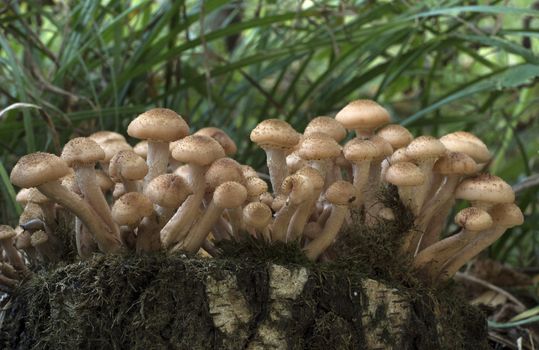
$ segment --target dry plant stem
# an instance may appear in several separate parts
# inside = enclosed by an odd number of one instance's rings
[[[108,204],[97,182],[94,166],[92,165],[80,165],[75,168],[75,172],[78,186],[82,193],[84,198],[85,198],[93,209],[100,217],[107,226],[108,226],[115,236],[119,238],[119,229],[112,217],[110,209]]]
[[[266,147],[263,147],[264,151],[266,152],[267,162],[272,188],[274,195],[280,194],[281,190],[281,185],[283,181],[288,175],[288,169],[286,163],[286,156],[283,150]]]
[[[57,181],[53,181],[39,186],[38,189],[45,195],[65,208],[69,210],[80,219],[89,230],[93,234],[98,245],[101,250],[106,253],[114,253],[122,251],[122,246],[119,237],[115,236],[113,232],[101,219],[87,203],[76,195],[68,190]]]
[[[13,238],[8,238],[10,239],[2,240],[1,245],[8,259],[8,260],[12,266],[21,271],[23,271],[27,269],[23,259],[16,248],[15,249]]]
[[[161,241],[162,246],[166,249],[176,242],[181,241],[189,231],[199,212],[204,196],[205,183],[204,182],[204,176],[205,168],[193,164],[189,164],[190,171],[189,184],[193,190],[193,193],[186,199],[167,223],[160,231]]]
[[[146,188],[147,184],[156,177],[162,174],[165,174],[167,170],[169,157],[169,142],[163,142],[148,140],[148,149],[147,158],[148,172],[144,179],[144,188]]]
[[[217,221],[223,212],[224,208],[219,207],[212,201],[209,205],[202,217],[196,223],[182,242],[171,250],[174,251],[178,247],[179,249],[184,250],[188,252],[196,252],[201,247],[203,243],[210,231],[212,227]]]
[[[442,281],[450,279],[463,266],[469,261],[489,246],[503,235],[507,229],[506,227],[494,227],[480,233],[478,237],[470,243],[463,249],[459,251],[457,255],[454,256],[446,262],[439,265],[437,263],[433,269],[437,280]]]
[[[298,204],[286,203],[276,214],[272,226],[272,241],[285,241],[286,239],[288,225],[292,217],[297,210],[299,206]]]
[[[92,256],[92,255],[96,250],[96,244],[91,234],[86,227],[77,216],[75,219],[75,231],[76,245],[78,254],[82,259],[86,259]]]
[[[442,264],[458,253],[463,247],[472,241],[477,237],[477,232],[472,232],[465,230],[461,230],[460,232],[434,244],[423,250],[414,258],[413,265],[415,269],[428,271],[431,264]]]
[[[316,260],[333,242],[337,236],[340,229],[344,221],[344,219],[348,210],[347,207],[341,206],[332,206],[331,214],[328,219],[320,236],[308,243],[304,250],[307,257],[311,260]]]

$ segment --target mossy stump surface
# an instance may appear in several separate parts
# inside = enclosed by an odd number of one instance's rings
[[[302,259],[297,247],[281,246],[266,249],[267,254],[205,259],[182,255],[112,256],[97,256],[87,261],[70,264],[36,274],[19,288],[7,309],[0,336],[0,347],[9,349],[278,349],[486,349],[486,328],[483,316],[447,289],[442,292],[402,285],[392,285],[386,281],[369,278],[360,265],[354,263],[310,264]]]

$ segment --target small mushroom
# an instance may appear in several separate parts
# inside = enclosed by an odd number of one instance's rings
[[[125,151],[121,151],[114,155],[110,161],[109,168],[109,174],[112,180],[117,183],[122,182],[126,192],[140,192],[138,181],[144,179],[148,172],[148,167],[144,159],[131,150],[127,150]]]
[[[5,225],[0,225],[0,243],[3,249],[7,256],[9,263],[19,271],[25,271],[27,268],[25,264],[23,259],[15,247],[14,237],[16,236],[16,232],[11,226]]]
[[[362,99],[363,100],[356,100],[351,102],[338,112],[335,119],[343,125],[346,129],[355,130],[357,138],[367,139],[371,137],[376,129],[390,122],[390,118],[389,113],[384,108],[374,101]]]

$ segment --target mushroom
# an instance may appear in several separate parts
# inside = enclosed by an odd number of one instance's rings
[[[245,201],[247,197],[247,192],[244,186],[236,182],[225,182],[217,187],[210,203],[203,215],[192,228],[187,235],[184,240],[174,247],[171,251],[184,250],[188,252],[196,252],[202,245],[210,231],[211,228],[222,214],[225,209],[233,208],[241,206]]]
[[[0,243],[8,259],[9,263],[19,271],[23,271],[27,269],[23,259],[17,250],[14,245],[14,237],[16,236],[16,232],[11,226],[5,225],[0,225]]]
[[[331,203],[332,207],[331,213],[325,224],[321,234],[306,245],[304,249],[305,255],[311,260],[316,260],[334,241],[343,223],[348,210],[348,206],[356,200],[356,189],[351,183],[344,181],[337,181],[331,185],[326,192],[325,197]]]
[[[133,147],[133,151],[138,155],[145,160],[147,159],[148,149],[148,141],[144,140],[143,140],[139,142]]]
[[[412,134],[404,127],[400,125],[396,124],[390,124],[383,127],[376,132],[376,136],[377,135],[385,140],[396,150],[407,146],[413,139]]]
[[[456,224],[463,228],[460,232],[456,234],[431,245],[423,250],[414,258],[413,265],[416,270],[424,270],[424,273],[433,276],[440,272],[439,269],[447,261],[465,247],[469,243],[475,239],[481,232],[490,228],[493,223],[491,216],[485,211],[481,209],[473,207],[469,207],[462,210],[456,215],[454,220]]]
[[[299,143],[300,136],[287,122],[276,119],[268,119],[259,123],[252,131],[250,135],[250,139],[265,151],[270,178],[274,194],[279,194],[282,182],[288,174],[286,163],[286,151],[291,149]]]
[[[314,192],[311,180],[307,177],[302,175],[295,174],[288,176],[283,180],[281,193],[284,195],[288,195],[284,206],[280,208],[276,214],[271,228],[273,241],[286,241],[287,230],[292,217],[301,204],[309,200]]]
[[[187,198],[169,221],[160,232],[161,242],[164,248],[167,248],[175,242],[181,240],[189,230],[197,215],[205,193],[205,180],[204,175],[208,166],[216,160],[225,156],[224,151],[217,141],[210,137],[199,135],[191,135],[182,139],[173,150],[172,155],[175,159],[186,164],[189,169],[188,183],[193,193]]]
[[[246,205],[243,209],[243,220],[245,224],[247,231],[252,235],[256,237],[257,233],[267,241],[271,241],[271,235],[269,231],[269,225],[272,219],[272,214],[271,210],[267,205],[260,202],[251,202]]]
[[[389,123],[390,119],[389,113],[384,108],[374,101],[362,99],[351,102],[338,112],[335,119],[343,125],[346,129],[355,130],[357,138],[367,139],[371,137],[376,129],[383,125]]]
[[[442,136],[439,141],[445,146],[447,150],[454,152],[460,152],[468,155],[478,164],[480,169],[491,159],[491,155],[486,145],[478,137],[468,132],[462,131],[458,131]]]
[[[332,170],[333,160],[339,156],[341,151],[341,147],[332,137],[325,133],[317,132],[312,132],[304,136],[299,145],[298,154],[301,158],[308,161],[309,165],[319,171],[323,178],[326,185],[329,186],[328,180],[328,175]]]
[[[147,197],[140,193],[136,192],[128,192],[119,198],[114,204],[112,211],[113,218],[118,225],[123,226],[127,226],[131,231],[135,230],[142,220],[143,218],[151,216],[153,213],[153,207],[151,202]],[[155,246],[151,242],[156,240],[153,239],[151,231],[144,234],[139,230],[136,243],[137,251],[151,251],[155,250]],[[157,230],[152,234],[157,236]],[[156,248],[160,248],[158,244]]]
[[[174,212],[174,210],[180,206],[191,192],[190,188],[182,177],[172,174],[164,174],[155,178],[149,183],[144,192],[145,195],[153,202],[156,207],[155,211],[158,213],[160,226],[162,228],[172,216]]]
[[[216,140],[223,148],[227,156],[231,156],[237,153],[237,147],[234,141],[222,130],[218,128],[214,127],[207,127],[200,129],[195,132],[196,135],[201,135],[210,137]]]
[[[508,229],[522,224],[524,220],[521,210],[514,203],[503,203],[494,206],[489,212],[494,222],[493,226],[489,229],[480,233],[478,237],[472,242],[450,259],[442,266],[441,271],[437,277],[440,281],[444,281],[450,278],[463,266],[470,260],[481,252],[502,236]]]
[[[248,192],[248,196],[247,201],[250,202],[260,201],[260,196],[268,191],[268,186],[266,182],[257,176],[250,176],[245,179],[245,186]]]
[[[345,159],[352,163],[353,175],[353,183],[356,188],[357,200],[354,205],[361,206],[363,203],[365,187],[369,179],[371,161],[379,156],[380,152],[379,148],[371,141],[354,138],[345,144],[343,151]]]
[[[113,181],[118,183],[122,182],[126,192],[139,192],[139,185],[138,181],[144,179],[148,172],[148,167],[144,159],[131,150],[124,151],[121,151],[114,155],[110,161],[109,168],[109,174]]]
[[[339,144],[346,136],[347,132],[343,125],[335,119],[330,117],[324,116],[320,116],[311,120],[306,127],[304,131],[304,135],[306,136],[314,132],[321,132],[326,134],[330,136]]]
[[[189,127],[182,117],[172,110],[164,108],[154,108],[141,114],[128,125],[127,132],[131,137],[148,141],[148,151],[147,156],[148,172],[144,180],[144,189],[151,180],[160,175],[166,173],[169,159],[169,143],[183,138],[189,134]]]
[[[386,181],[396,186],[397,186],[400,199],[405,205],[409,207],[415,216],[419,215],[420,209],[420,205],[416,196],[417,189],[424,183],[425,177],[422,171],[415,164],[408,162],[402,162],[391,165],[388,169],[386,175]]]
[[[119,239],[90,206],[76,195],[60,184],[59,179],[71,172],[66,163],[58,157],[52,154],[38,152],[21,157],[11,172],[11,182],[15,185],[24,188],[35,187],[42,193],[51,199],[69,210],[80,218],[94,236],[101,250],[108,253],[117,252],[121,250],[121,244]]]
[[[105,153],[104,159],[99,162],[101,169],[107,174],[109,174],[109,165],[110,161],[114,155],[121,151],[127,151],[132,150],[132,147],[125,141],[113,139],[113,140],[106,141],[101,143],[98,143]]]
[[[61,157],[65,162],[75,170],[75,177],[79,188],[83,196],[105,223],[111,230],[115,236],[119,237],[119,229],[113,221],[108,204],[98,184],[95,169],[95,164],[105,158],[105,153],[101,147],[94,141],[88,138],[80,137],[71,140],[64,146]]]
[[[28,203],[33,203],[39,206],[41,210],[42,218],[44,219],[45,223],[49,229],[54,231],[57,225],[56,218],[56,214],[54,206],[54,203],[35,188],[26,188],[19,191],[16,197],[16,201],[20,204],[25,208]]]

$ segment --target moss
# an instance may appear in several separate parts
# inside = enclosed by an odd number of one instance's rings
[[[201,259],[183,254],[170,255],[158,254],[139,256],[95,256],[88,260],[42,269],[17,289],[0,333],[0,347],[27,349],[125,349],[219,349],[224,347],[224,336],[213,324],[205,291],[207,275],[220,276],[226,271],[236,275],[238,287],[248,304],[252,317],[249,322],[247,342],[254,338],[261,323],[269,316],[269,265],[275,263],[292,267],[305,267],[311,272],[302,293],[292,304],[290,319],[283,320],[290,349],[362,349],[366,335],[361,316],[369,301],[363,289],[364,278],[372,278],[396,289],[412,307],[411,318],[404,330],[407,349],[486,349],[486,323],[480,312],[467,304],[454,285],[438,289],[422,284],[409,269],[410,260],[398,253],[403,233],[413,227],[413,217],[398,201],[395,189],[391,188],[381,194],[382,201],[393,210],[398,219],[393,222],[382,221],[372,227],[363,224],[363,213],[353,213],[354,223],[343,231],[334,252],[335,261],[313,264],[304,257],[298,244],[269,244],[248,238],[238,242],[224,242],[218,245],[222,257],[215,259]],[[384,326],[385,308],[382,304],[375,313],[373,322]],[[384,342],[390,348],[395,342],[388,329],[383,329]],[[244,340],[227,340],[227,345],[238,349],[245,348]]]

